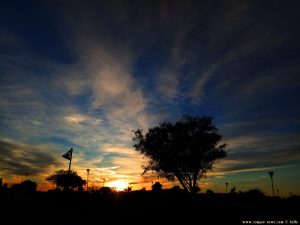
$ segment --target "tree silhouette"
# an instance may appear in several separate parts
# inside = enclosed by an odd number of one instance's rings
[[[252,189],[248,191],[243,194],[250,199],[256,199],[254,198],[259,199],[263,199],[261,198],[265,197],[265,195],[261,190],[257,189]]]
[[[271,179],[272,188],[273,194],[273,198],[275,194],[274,193],[274,189],[273,178],[274,172],[268,172],[269,175]]]
[[[156,192],[162,190],[162,184],[159,182],[155,182],[152,186],[152,191]]]
[[[179,121],[173,124],[168,122],[162,122],[159,126],[149,129],[147,133],[144,135],[142,130],[138,129],[134,133],[133,141],[135,142],[134,146],[136,150],[148,157],[149,161],[147,166],[143,166],[144,170],[143,175],[150,170],[157,172],[161,176],[173,182],[176,177],[185,190],[190,193],[194,193],[197,185],[197,180],[201,179],[208,171],[212,171],[215,161],[226,157],[225,144],[219,144],[222,138],[222,136],[218,134],[218,130],[212,123],[212,117],[204,117],[184,115]]]
[[[54,184],[59,188],[61,188],[65,191],[70,190],[75,190],[82,191],[83,189],[83,187],[86,183],[86,181],[81,179],[81,177],[76,174],[78,173],[70,169],[70,173],[66,170],[60,170],[58,171],[46,178],[46,180]]]
[[[20,183],[21,184],[16,184],[12,185],[12,190],[26,192],[35,192],[37,188],[37,183],[29,180],[26,180]]]

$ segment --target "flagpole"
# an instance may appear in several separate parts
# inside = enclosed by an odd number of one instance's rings
[[[71,157],[69,164],[68,174],[69,172],[70,174],[71,163],[72,159]]]
[[[70,159],[68,173],[70,174],[71,163],[72,159],[72,154]]]

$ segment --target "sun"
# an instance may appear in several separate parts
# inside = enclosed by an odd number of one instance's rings
[[[116,188],[117,191],[121,191],[125,189],[126,189],[126,181],[124,179],[120,179],[112,182],[110,182],[109,186],[113,188]]]

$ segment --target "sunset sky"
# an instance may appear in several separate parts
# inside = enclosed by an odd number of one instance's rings
[[[72,167],[86,180],[86,168],[90,169],[90,185],[101,186],[106,178],[105,184],[113,187],[117,183],[132,184],[133,189],[148,188],[158,179],[155,175],[141,176],[146,159],[132,148],[132,130],[149,128],[157,125],[162,121],[176,121],[184,114],[214,116],[214,122],[227,145],[228,157],[215,165],[215,171],[199,183],[203,192],[208,188],[220,192],[225,192],[225,182],[241,191],[257,188],[271,195],[271,184],[268,172],[274,170],[274,185],[281,195],[300,194],[300,12],[300,1],[110,1],[4,1],[0,2],[0,178],[9,184],[23,181],[27,172],[29,178],[39,184],[39,190],[46,190],[53,187],[44,179],[58,169],[68,169],[68,161],[61,156],[72,147],[74,148]],[[172,187],[166,181],[162,180],[164,187]]]

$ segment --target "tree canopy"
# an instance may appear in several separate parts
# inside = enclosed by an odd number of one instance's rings
[[[155,182],[152,186],[152,191],[157,192],[162,190],[162,184],[159,182]]]
[[[75,190],[82,191],[83,189],[83,187],[86,183],[86,181],[81,178],[75,171],[71,170],[70,173],[68,171],[64,170],[60,170],[58,171],[46,178],[46,180],[54,184],[59,188],[61,188],[65,191],[70,190]]]
[[[220,144],[222,137],[218,132],[218,130],[212,123],[212,117],[206,117],[183,115],[181,119],[175,123],[165,122],[161,123],[156,127],[150,128],[146,134],[143,134],[143,131],[139,129],[134,132],[133,140],[135,149],[149,158],[148,165],[144,166],[144,174],[150,170],[157,172],[159,176],[174,182],[176,177],[186,191],[193,193],[199,190],[197,181],[202,178],[207,172],[212,171],[214,162],[219,159],[226,157],[225,145],[224,143]]]
[[[37,186],[38,186],[36,182],[30,180],[26,180],[18,184],[13,184],[12,186],[12,190],[26,192],[35,192],[37,190]]]

